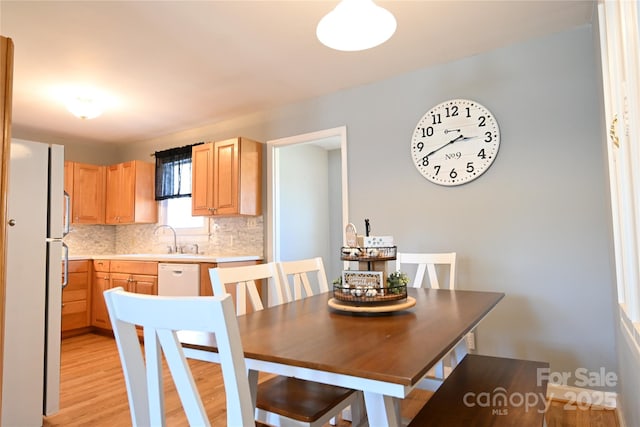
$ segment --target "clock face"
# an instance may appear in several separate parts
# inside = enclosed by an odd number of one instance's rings
[[[425,178],[437,184],[448,186],[460,185],[476,179],[490,167],[497,155],[500,143],[500,134],[497,122],[489,110],[480,104],[470,100],[456,99],[443,102],[430,110],[420,119],[414,131],[411,142],[411,152],[414,165]]]

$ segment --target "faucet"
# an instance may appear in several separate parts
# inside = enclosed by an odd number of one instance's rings
[[[168,225],[158,225],[154,230],[154,234],[158,229],[163,228],[169,228],[173,233],[173,246],[169,246],[169,253],[177,253],[178,251],[177,243],[176,232],[174,228]]]

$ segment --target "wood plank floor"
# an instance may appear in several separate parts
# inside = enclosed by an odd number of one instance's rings
[[[61,411],[55,415],[44,418],[43,427],[61,426],[78,426],[107,427],[131,425],[127,396],[115,341],[111,338],[90,334],[65,339],[62,343],[61,392]],[[190,363],[212,425],[226,425],[226,418],[224,392],[219,365],[191,360]],[[548,427],[619,427],[615,411],[593,408],[589,410],[566,406],[564,402],[553,401],[547,416]],[[171,427],[188,425],[169,375],[165,369],[167,425]],[[427,392],[417,390],[401,403],[402,417],[411,418],[431,395]],[[351,423],[339,420],[338,427],[348,427]]]

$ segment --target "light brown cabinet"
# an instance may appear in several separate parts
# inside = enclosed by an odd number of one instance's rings
[[[208,143],[192,147],[192,215],[197,216],[222,215],[261,215],[262,144],[245,138],[234,138],[227,140]]]
[[[135,160],[106,167],[106,201],[105,218],[107,224],[157,223],[157,206],[155,200],[155,173],[154,164]]]
[[[103,295],[105,290],[117,287],[121,287],[130,292],[153,295],[157,295],[157,262],[153,261],[132,261],[110,260],[94,260],[93,292],[93,300],[91,322],[92,326],[103,329],[111,330],[111,325]]]
[[[90,315],[91,311],[91,264],[89,260],[73,260],[68,262],[68,282],[66,287],[62,291],[61,329],[63,336],[67,336],[85,332],[86,328],[90,327],[91,321]]]
[[[71,209],[70,217],[71,223],[78,224],[104,224],[105,220],[105,167],[96,165],[66,161],[64,171],[65,175],[64,184],[64,189],[70,197],[71,201],[70,205]]]
[[[92,326],[104,329],[111,329],[111,325],[103,295],[104,291],[111,288],[111,282],[109,276],[109,271],[110,261],[106,260],[94,260],[93,265],[94,272],[92,279],[92,299],[91,322]]]

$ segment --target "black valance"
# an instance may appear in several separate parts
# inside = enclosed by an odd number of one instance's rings
[[[202,142],[196,144],[155,152],[156,163],[155,184],[155,200],[163,200],[172,198],[187,197],[191,196],[191,168],[192,146],[202,144]]]

